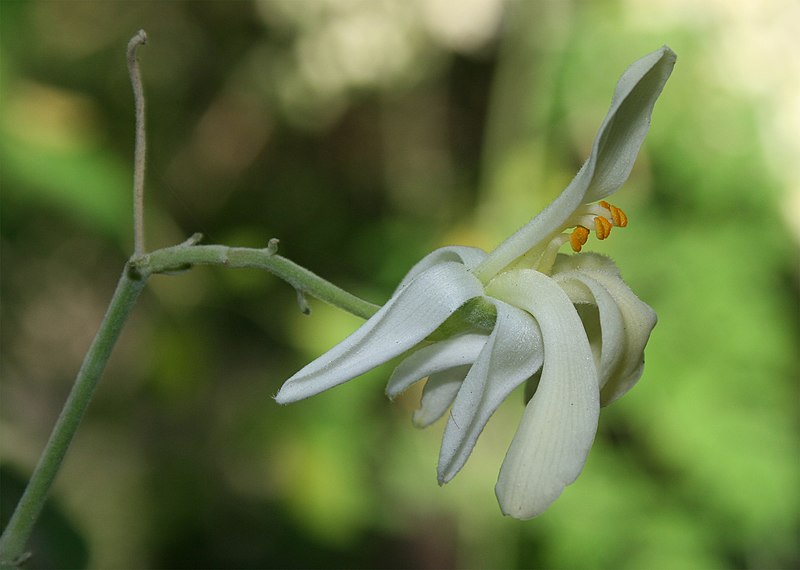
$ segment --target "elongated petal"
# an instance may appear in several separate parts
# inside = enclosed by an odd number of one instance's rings
[[[627,180],[650,125],[652,110],[675,66],[676,56],[669,47],[664,46],[633,63],[625,72],[618,82],[612,100],[611,108],[594,143],[593,153],[597,159],[591,182],[585,197],[585,202],[593,202],[608,196],[615,191]]]
[[[485,283],[522,255],[562,227],[579,205],[599,200],[617,190],[627,179],[650,124],[650,118],[655,103],[672,71],[677,56],[665,46],[633,63],[624,73],[617,84],[608,114],[603,121],[593,143],[591,154],[567,188],[544,210],[490,253],[475,270],[475,274]]]
[[[447,246],[435,250],[425,256],[411,268],[401,281],[395,291],[398,291],[408,284],[411,280],[424,271],[435,265],[446,262],[455,262],[464,264],[468,269],[472,269],[480,263],[486,256],[486,252],[478,248],[463,246]]]
[[[467,460],[479,436],[490,417],[498,407],[515,388],[533,375],[542,365],[542,340],[537,323],[527,312],[503,302],[494,300],[497,310],[497,319],[495,327],[485,344],[477,360],[468,373],[455,399],[443,437],[439,460],[438,476],[440,484],[447,482],[455,476]]]
[[[465,365],[459,367],[448,369],[430,376],[424,387],[419,409],[414,412],[413,422],[416,427],[423,428],[428,426],[440,418],[452,404],[471,366]]]
[[[570,271],[562,273],[554,273],[553,277],[562,287],[574,303],[586,303],[584,297],[588,295],[588,303],[596,306],[600,323],[594,323],[595,319],[588,319],[582,318],[588,337],[594,353],[599,375],[599,387],[602,389],[618,370],[618,365],[627,348],[627,341],[623,317],[615,300],[602,284],[585,273],[578,271]],[[599,325],[599,330],[594,330],[595,325]],[[579,315],[582,314],[578,305]]]
[[[560,495],[564,488],[576,479],[583,467],[596,432],[599,412],[599,394],[594,360],[581,322],[570,299],[551,278],[532,270],[516,270],[499,275],[487,288],[488,294],[528,310],[539,323],[544,343],[544,363],[539,387],[527,406],[520,425],[513,439],[501,468],[495,491],[502,510],[507,515],[524,519],[539,515]]]
[[[654,310],[648,305],[640,300],[623,281],[602,273],[590,274],[605,287],[615,300],[623,317],[626,339],[626,349],[615,371],[611,373],[608,381],[601,391],[601,405],[605,406],[611,403],[623,395],[634,386],[641,376],[644,364],[644,349],[651,333],[657,322],[657,316]]]
[[[348,338],[308,365],[286,381],[276,397],[277,402],[283,404],[309,397],[353,378],[407,351],[426,337],[466,301],[483,293],[481,284],[462,263],[446,262],[431,267],[421,273],[400,290],[373,316]]]
[[[489,337],[488,335],[471,333],[461,335],[423,347],[407,357],[394,369],[386,388],[387,395],[391,400],[416,382],[430,375],[452,368],[474,363]]]
[[[603,286],[614,300],[624,321],[625,349],[618,364],[610,373],[607,382],[601,387],[601,405],[606,406],[623,395],[634,386],[642,374],[644,359],[644,349],[651,333],[657,322],[657,315],[651,307],[639,299],[621,278],[620,273],[613,261],[606,257],[595,253],[583,253],[576,255],[559,255],[553,269],[556,275],[572,271],[576,271],[594,280]]]

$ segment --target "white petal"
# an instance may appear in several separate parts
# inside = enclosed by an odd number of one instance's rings
[[[423,428],[428,426],[440,418],[452,404],[471,366],[467,365],[446,370],[431,375],[425,385],[419,409],[413,413],[413,422],[416,427]]]
[[[649,127],[652,110],[673,68],[677,56],[665,46],[633,63],[624,73],[617,84],[609,111],[595,138],[590,156],[565,190],[544,210],[490,253],[475,269],[475,273],[482,281],[486,282],[526,252],[561,229],[566,221],[581,204],[593,202],[611,194],[623,184],[627,178]]]
[[[467,460],[479,436],[490,417],[498,407],[515,388],[533,375],[542,366],[542,340],[537,323],[527,312],[500,301],[494,301],[497,308],[497,319],[495,327],[485,344],[477,360],[468,373],[453,404],[443,438],[439,460],[438,475],[440,483],[446,483],[455,476]]]
[[[597,281],[607,290],[617,305],[623,320],[625,339],[625,349],[620,361],[601,390],[601,405],[606,406],[626,393],[638,380],[642,373],[644,360],[643,351],[657,320],[657,316],[654,310],[639,299],[623,281],[618,268],[610,258],[594,253],[583,253],[575,255],[559,255],[553,268],[554,274],[577,271]]]
[[[392,399],[416,382],[430,375],[452,368],[474,363],[489,336],[484,334],[470,333],[450,338],[446,340],[437,342],[419,349],[404,359],[394,370],[388,382],[386,389],[387,396]]]
[[[675,53],[666,45],[633,63],[624,73],[618,83],[613,96],[610,110],[595,140],[592,152],[597,158],[590,186],[586,194],[585,202],[593,202],[601,199],[616,191],[627,179],[649,128],[652,110],[668,79],[672,72],[676,59]]]
[[[396,290],[397,292],[406,285],[415,277],[432,266],[446,262],[456,262],[464,264],[467,268],[471,270],[486,257],[487,253],[478,248],[463,246],[447,246],[435,250],[424,257],[411,268],[401,281]]]
[[[528,310],[539,323],[544,343],[544,363],[539,387],[527,406],[518,430],[513,439],[501,468],[495,492],[503,512],[516,518],[530,518],[542,513],[581,472],[596,432],[599,412],[597,375],[591,351],[580,320],[570,300],[561,288],[550,278],[532,270],[516,270],[499,275],[487,288],[487,293]]]
[[[445,262],[426,269],[395,294],[381,309],[345,340],[302,369],[284,383],[275,400],[283,404],[309,397],[353,378],[407,351],[426,337],[432,332],[466,301],[483,293],[482,285],[462,263]]]
[[[582,318],[594,354],[599,374],[599,386],[601,390],[618,369],[618,365],[626,350],[627,342],[623,317],[615,300],[602,284],[585,273],[578,271],[569,271],[561,273],[554,273],[553,277],[563,288],[573,303],[581,303],[577,308],[580,316],[582,304],[589,303],[596,306],[599,313],[599,331],[592,330],[595,320]],[[590,299],[584,300],[587,293]],[[576,286],[585,290],[576,290]],[[599,348],[599,354],[595,348]]]
[[[616,368],[610,373],[608,382],[603,386],[601,393],[601,405],[605,406],[611,403],[623,395],[634,386],[641,376],[644,363],[644,349],[651,333],[657,322],[657,316],[654,310],[648,305],[640,300],[626,284],[620,279],[604,273],[588,272],[591,276],[604,286],[615,300],[624,321],[624,330],[626,338],[625,347],[622,357]]]

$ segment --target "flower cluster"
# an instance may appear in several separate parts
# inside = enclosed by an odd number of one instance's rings
[[[613,228],[627,225],[627,217],[621,209],[603,200],[625,183],[649,127],[652,110],[674,66],[675,54],[666,46],[634,62],[619,79],[608,113],[595,138],[590,155],[568,187],[544,210],[490,253],[474,248],[454,246],[434,250],[411,269],[384,306],[349,337],[288,379],[275,398],[282,404],[299,400],[336,386],[398,356],[406,354],[387,383],[387,396],[395,397],[417,381],[426,380],[415,424],[424,428],[450,411],[439,455],[438,477],[441,484],[452,479],[465,463],[489,418],[512,390],[525,383],[528,404],[499,472],[496,494],[503,513],[521,519],[539,516],[581,472],[597,430],[599,409],[625,394],[642,375],[644,347],[656,322],[656,313],[629,289],[612,260],[592,253],[579,253],[593,231],[598,239],[607,239]],[[568,241],[575,255],[557,253]]]

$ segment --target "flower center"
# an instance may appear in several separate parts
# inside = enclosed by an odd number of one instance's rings
[[[612,226],[625,227],[628,222],[627,215],[619,208],[605,201],[601,201],[596,204],[585,205],[578,209],[573,217],[568,220],[566,227],[575,226],[569,237],[570,244],[574,252],[580,252],[587,241],[590,233],[589,227],[593,226],[598,239],[603,240],[610,236]]]
[[[579,207],[565,222],[561,229],[556,231],[538,247],[533,248],[515,262],[514,267],[530,268],[549,275],[551,271],[559,250],[568,241],[575,253],[580,252],[587,241],[592,227],[598,239],[603,240],[609,237],[612,227],[625,227],[628,222],[627,215],[619,208],[605,201],[601,201],[594,204],[585,204]],[[562,231],[569,228],[574,228],[570,234]]]

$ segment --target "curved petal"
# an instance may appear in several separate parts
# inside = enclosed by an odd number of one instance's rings
[[[423,347],[407,357],[395,368],[387,384],[386,394],[391,400],[407,389],[416,382],[430,375],[452,368],[474,363],[489,337],[484,334],[471,333],[461,335]]]
[[[302,369],[286,381],[276,397],[277,402],[283,404],[309,397],[353,378],[407,351],[430,334],[467,300],[483,294],[482,286],[461,263],[447,262],[431,267],[421,273],[393,296],[381,309],[345,340]]]
[[[443,437],[438,466],[439,484],[447,482],[455,476],[467,460],[479,436],[492,414],[515,388],[533,375],[542,365],[542,338],[536,321],[526,312],[504,302],[493,300],[497,308],[497,321],[477,360],[468,373],[455,399]]]
[[[596,201],[614,192],[627,179],[650,124],[650,118],[654,105],[674,67],[676,56],[668,47],[664,46],[633,63],[624,73],[617,84],[608,113],[602,123],[593,143],[591,154],[567,188],[544,210],[490,253],[475,269],[475,274],[485,283],[519,257],[560,229],[580,204]]]
[[[413,413],[413,422],[416,427],[423,428],[428,426],[440,418],[452,404],[471,366],[465,365],[454,368],[448,369],[430,376],[424,387],[419,409]]]
[[[544,343],[544,363],[539,387],[528,405],[502,465],[496,487],[496,494],[504,514],[523,519],[540,515],[579,474],[583,467],[596,432],[599,413],[599,393],[593,356],[581,322],[570,299],[551,278],[532,270],[517,270],[504,273],[491,282],[486,290],[489,294],[528,310],[539,323]]]
[[[642,374],[644,359],[643,352],[652,331],[657,322],[657,315],[651,307],[640,300],[624,282],[616,265],[607,257],[594,253],[583,253],[575,255],[559,255],[554,266],[554,273],[576,271],[594,280],[604,287],[614,300],[623,319],[623,324],[625,349],[617,365],[610,373],[607,382],[601,387],[601,405],[606,406],[623,395],[634,386]]]
[[[644,350],[650,335],[657,322],[657,316],[654,310],[648,305],[640,300],[623,281],[606,274],[590,272],[591,276],[604,286],[616,302],[624,322],[624,330],[626,338],[626,347],[621,359],[615,370],[611,372],[608,381],[603,387],[601,393],[601,405],[605,406],[611,403],[629,391],[637,382],[641,376],[644,364]]]
[[[486,252],[478,248],[463,246],[446,246],[435,250],[425,256],[412,267],[400,282],[395,291],[398,291],[408,284],[411,280],[424,271],[435,265],[446,262],[455,262],[464,264],[469,270],[478,265],[486,256]]]
[[[603,285],[588,275],[579,271],[571,271],[562,273],[554,273],[553,279],[560,284],[574,304],[578,304],[578,313],[582,316],[581,305],[587,303],[585,297],[588,292],[588,303],[596,306],[599,313],[599,331],[595,330],[595,319],[581,318],[594,354],[599,376],[599,388],[603,388],[618,369],[618,365],[625,352],[627,344],[624,320],[615,300]]]
[[[592,153],[598,157],[591,181],[585,197],[585,202],[593,202],[608,196],[615,191],[627,180],[650,125],[651,114],[655,104],[672,72],[677,56],[668,46],[663,47],[637,60],[624,72],[616,87],[609,112],[595,140]]]

